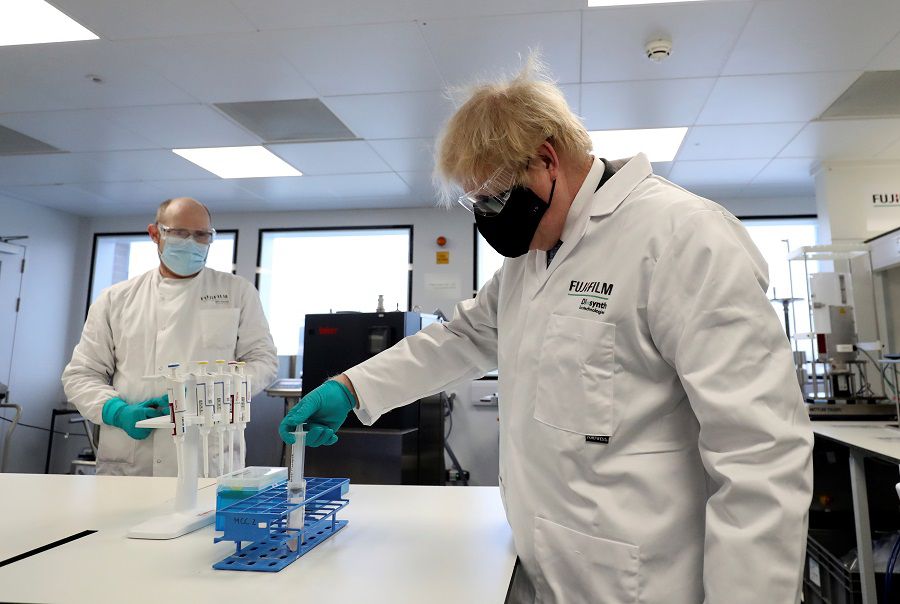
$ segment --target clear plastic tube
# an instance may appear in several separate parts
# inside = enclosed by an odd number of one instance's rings
[[[305,493],[306,483],[303,477],[306,433],[301,425],[294,433],[295,441],[291,450],[288,485],[288,499],[290,503],[302,503],[306,498]],[[302,530],[305,522],[305,506],[301,506],[290,513],[288,524],[290,528]]]

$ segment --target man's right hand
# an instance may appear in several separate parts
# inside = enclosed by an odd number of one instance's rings
[[[104,405],[102,411],[102,418],[105,423],[122,429],[132,438],[138,440],[146,439],[150,434],[152,430],[148,428],[136,428],[136,423],[143,420],[158,417],[168,413],[168,396],[164,396],[151,399],[131,405],[119,398],[110,399]]]
[[[349,413],[356,405],[356,399],[350,390],[342,383],[336,380],[328,380],[311,392],[289,411],[279,425],[279,433],[283,441],[288,444],[293,444],[295,440],[293,432],[302,424],[308,424],[306,440],[306,444],[311,447],[334,444],[338,439],[336,432],[343,423]]]

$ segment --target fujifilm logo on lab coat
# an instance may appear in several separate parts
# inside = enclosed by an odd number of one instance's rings
[[[568,295],[580,298],[579,309],[602,316],[606,313],[609,297],[612,295],[614,284],[610,283],[595,281],[590,282],[573,280],[570,283]]]
[[[204,295],[200,297],[201,302],[211,302],[215,304],[227,304],[230,302],[229,293],[220,293],[218,294],[210,294]]]

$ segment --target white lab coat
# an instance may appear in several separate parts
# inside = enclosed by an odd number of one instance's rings
[[[790,348],[766,294],[767,266],[743,227],[728,211],[653,174],[646,156],[635,156],[595,193],[604,165],[597,159],[571,207],[562,238],[564,242],[548,269],[544,251],[508,260],[476,298],[459,304],[452,322],[433,325],[346,373],[360,396],[359,418],[369,423],[388,410],[500,366],[500,486],[517,551],[542,603],[788,604],[798,602],[811,491],[811,430],[793,368]]]
[[[257,292],[246,279],[205,267],[196,277],[189,279],[167,279],[156,269],[106,289],[90,307],[81,338],[62,377],[66,396],[88,420],[101,425],[97,466],[98,474],[172,476],[177,474],[173,439],[169,430],[156,430],[145,440],[133,440],[121,429],[103,424],[101,414],[104,403],[115,396],[134,404],[166,393],[162,380],[146,377],[160,374],[167,364],[175,362],[192,366],[193,361],[244,360],[253,389],[258,392],[274,379],[277,369],[276,351]],[[209,437],[212,471],[218,468],[218,441],[214,431]],[[234,447],[235,468],[243,467],[245,452]]]

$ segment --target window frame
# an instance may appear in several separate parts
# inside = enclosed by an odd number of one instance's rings
[[[300,233],[309,232],[333,231],[338,232],[395,229],[407,229],[409,233],[408,271],[408,278],[407,309],[411,310],[413,306],[412,301],[413,294],[414,250],[414,224],[404,225],[380,225],[346,226],[334,227],[330,226],[318,227],[279,227],[258,229],[257,238],[256,271],[254,283],[255,287],[259,291],[261,272],[261,258],[264,236],[268,233],[278,233],[295,232]]]
[[[145,235],[149,236],[147,230],[143,231],[94,232],[93,236],[90,264],[90,271],[86,299],[85,317],[87,317],[91,304],[91,294],[93,289],[96,257],[99,239],[102,237],[127,236],[132,236],[136,237]],[[221,233],[234,234],[234,242],[232,258],[232,274],[236,274],[236,269],[238,252],[239,234],[239,229],[216,229],[217,235]]]

